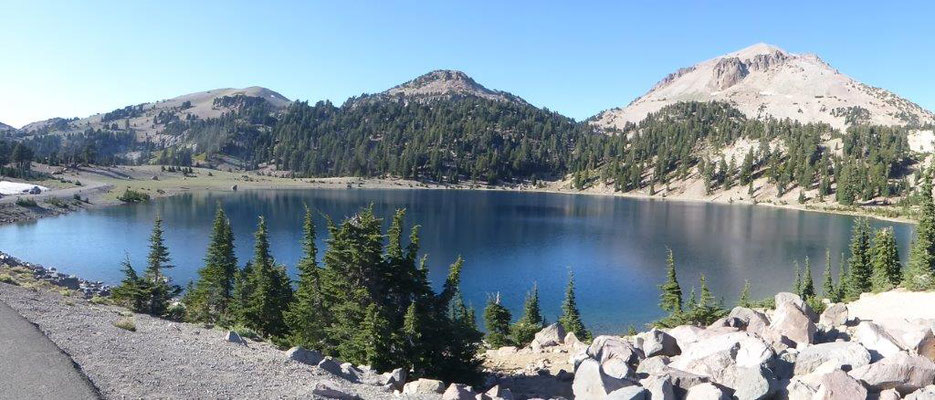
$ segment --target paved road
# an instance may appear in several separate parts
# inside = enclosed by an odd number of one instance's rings
[[[29,399],[100,399],[98,392],[82,373],[78,371],[71,358],[64,353],[35,326],[22,317],[6,304],[0,301],[0,400]]]

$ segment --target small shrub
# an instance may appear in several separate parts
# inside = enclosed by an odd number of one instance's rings
[[[124,193],[117,198],[119,200],[124,202],[133,203],[145,202],[150,200],[150,195],[145,193],[140,192],[127,188]]]
[[[7,274],[0,274],[0,282],[13,285],[18,285],[18,283],[11,275]]]
[[[82,200],[80,195],[79,193],[75,193],[74,195],[73,193],[73,199],[80,202]]]
[[[135,332],[136,328],[135,323],[133,319],[124,317],[124,318],[119,319],[113,323],[114,326],[131,332]]]
[[[16,206],[29,207],[37,207],[38,205],[35,200],[29,198],[19,197],[15,202]]]
[[[100,305],[107,305],[111,304],[111,300],[109,298],[95,295],[89,301],[90,303]]]
[[[236,332],[239,336],[250,339],[255,341],[259,339],[259,335],[252,329],[241,324],[233,325],[230,330]]]
[[[50,197],[43,201],[46,203],[53,206],[61,208],[67,208],[67,204],[65,202],[58,198],[54,197]]]
[[[64,297],[69,297],[72,295],[72,291],[68,289],[63,289],[59,291],[60,295]]]
[[[76,180],[75,180],[74,184],[77,186],[82,186],[82,183],[80,181]]]

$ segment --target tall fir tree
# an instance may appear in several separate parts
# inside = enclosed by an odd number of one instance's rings
[[[824,297],[834,302],[837,295],[832,275],[831,264],[830,250],[826,249],[825,262],[825,266],[823,274],[823,279],[822,288]]]
[[[238,270],[236,257],[234,253],[233,232],[229,221],[220,204],[218,204],[208,249],[204,259],[205,265],[198,271],[199,279],[187,296],[187,306],[189,318],[196,321],[210,322],[214,323],[226,319],[230,319],[228,312],[232,301],[236,275]]]
[[[112,289],[111,297],[116,304],[126,307],[135,312],[140,313],[148,312],[149,296],[149,287],[148,282],[140,277],[132,266],[128,254],[121,264],[124,277],[120,284]]]
[[[794,276],[795,278],[793,286],[793,292],[801,297],[803,286],[802,276],[800,266],[797,260],[793,260],[794,268]]]
[[[488,299],[488,303],[484,311],[484,319],[486,331],[486,342],[493,348],[497,348],[511,345],[510,336],[510,324],[512,316],[508,309],[500,303],[499,292],[496,296],[492,296]]]
[[[293,301],[284,316],[290,331],[290,341],[292,345],[315,349],[322,349],[325,336],[325,328],[329,323],[327,310],[323,309],[324,303],[321,291],[320,272],[317,261],[317,255],[316,234],[312,211],[306,206],[303,227],[302,249],[303,254],[298,263],[299,278]]]
[[[691,317],[694,323],[700,325],[705,326],[709,325],[726,314],[726,312],[710,290],[706,282],[706,277],[702,274],[700,278],[700,295],[697,302],[691,310]]]
[[[541,314],[537,284],[534,283],[533,287],[527,295],[524,304],[523,313],[519,320],[514,325],[512,328],[513,341],[519,346],[523,346],[527,345],[533,340],[535,333],[544,328],[545,321]]]
[[[918,222],[916,226],[914,239],[910,251],[908,264],[905,271],[903,285],[910,290],[927,290],[935,287],[935,203],[932,196],[932,169],[922,175],[919,196],[921,200]]]
[[[149,290],[146,313],[157,316],[162,316],[166,314],[170,302],[174,296],[178,295],[181,291],[180,287],[171,283],[171,278],[165,275],[165,270],[171,268],[169,251],[164,242],[162,224],[162,218],[156,217],[150,237],[149,253],[147,259],[147,265],[143,277]]]
[[[562,314],[558,319],[567,332],[573,332],[578,339],[584,341],[591,341],[591,334],[586,328],[581,318],[580,312],[577,307],[575,291],[574,275],[573,271],[569,271],[569,278],[564,299],[562,305]]]
[[[846,300],[856,300],[863,293],[871,291],[872,287],[871,277],[872,275],[872,270],[870,254],[870,233],[869,222],[864,218],[860,218],[855,224],[852,235],[850,249],[851,255],[848,261],[849,266],[849,270],[845,295]]]
[[[799,294],[801,298],[806,299],[814,297],[816,293],[812,276],[810,259],[806,256],[805,260],[805,264],[804,271],[802,277],[802,282],[801,291]]]
[[[738,306],[748,308],[752,306],[750,295],[750,285],[749,280],[745,280],[745,282],[739,297]]]
[[[246,325],[254,329],[262,335],[270,337],[283,337],[288,331],[283,314],[287,310],[292,298],[292,289],[290,281],[284,267],[276,265],[269,249],[268,232],[265,219],[260,216],[255,237],[255,250],[250,273],[246,278],[251,289],[250,293],[246,297],[246,303],[244,307],[244,317]]]
[[[679,314],[682,310],[682,291],[678,282],[677,277],[674,257],[671,249],[667,249],[666,267],[667,269],[667,278],[666,282],[659,286],[660,292],[660,308],[672,314]]]
[[[879,292],[889,290],[898,286],[901,280],[901,265],[896,240],[892,228],[884,228],[877,231],[874,237],[871,249],[872,273],[872,291]]]

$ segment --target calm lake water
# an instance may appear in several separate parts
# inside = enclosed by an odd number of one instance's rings
[[[554,322],[559,312],[569,269],[575,272],[579,303],[585,322],[598,333],[622,332],[629,325],[638,326],[659,317],[657,285],[664,281],[666,247],[673,249],[685,295],[703,273],[715,294],[732,305],[747,278],[757,299],[789,288],[794,280],[793,261],[811,257],[815,282],[820,285],[826,247],[831,250],[835,272],[842,251],[846,251],[854,217],[762,207],[554,194],[486,191],[325,189],[317,190],[246,191],[235,193],[203,193],[184,195],[139,205],[110,207],[0,227],[0,251],[89,279],[117,283],[120,279],[119,264],[127,253],[139,270],[144,264],[152,221],[157,214],[162,215],[174,267],[169,274],[181,285],[195,278],[206,248],[216,203],[220,202],[232,220],[240,264],[250,259],[257,215],[264,215],[268,219],[273,255],[293,273],[300,251],[301,224],[305,204],[339,221],[371,203],[378,215],[390,218],[395,208],[407,208],[407,224],[422,224],[422,253],[429,255],[430,277],[437,290],[443,281],[449,264],[460,255],[465,258],[462,287],[466,299],[481,313],[487,296],[498,291],[506,305],[518,315],[526,292],[536,281],[546,317]],[[901,255],[905,260],[913,226],[872,220],[873,227],[894,226]],[[320,256],[327,236],[324,216],[317,218]]]

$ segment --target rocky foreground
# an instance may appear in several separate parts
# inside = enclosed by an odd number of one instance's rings
[[[875,295],[866,295],[852,304],[830,304],[819,316],[795,294],[781,293],[775,296],[776,309],[763,311],[739,307],[733,309],[728,316],[707,327],[684,326],[663,330],[654,329],[631,337],[599,336],[590,345],[582,344],[556,324],[539,333],[531,348],[525,349],[505,348],[489,352],[489,356],[503,360],[511,357],[536,354],[570,354],[567,364],[573,366],[572,393],[575,399],[691,399],[842,399],[935,399],[935,337],[932,329],[935,324],[935,294],[894,291]]]

